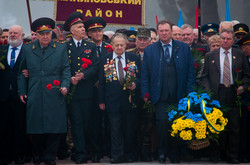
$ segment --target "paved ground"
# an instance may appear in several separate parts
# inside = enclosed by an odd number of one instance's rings
[[[198,165],[214,165],[214,163],[209,162],[208,159],[204,159],[206,158],[203,159],[195,160],[191,162],[181,162],[180,165],[193,165],[191,164]],[[121,165],[153,165],[160,165],[157,160],[152,162],[142,162],[128,163],[124,163],[118,165]],[[77,165],[74,162],[69,159],[65,160],[56,160],[57,165]],[[102,161],[99,163],[91,163],[91,161],[90,161],[86,164],[99,165],[106,165],[110,164],[109,162],[109,158],[106,157],[100,160]],[[215,164],[218,165],[229,165],[225,162],[221,161],[221,162]],[[167,160],[165,164],[171,164],[169,160]],[[25,165],[33,165],[33,163],[25,163]],[[250,163],[240,163],[243,164],[250,165]],[[42,165],[44,165],[44,163],[39,164]],[[12,165],[14,164],[13,162]]]

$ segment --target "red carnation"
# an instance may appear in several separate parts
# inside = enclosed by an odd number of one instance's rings
[[[53,82],[55,86],[59,86],[60,85],[60,81],[56,80],[53,81]]]
[[[85,62],[87,65],[92,65],[92,61],[88,59],[86,59]]]
[[[147,99],[151,96],[150,95],[149,93],[145,93],[144,98],[148,98]]]
[[[204,54],[205,54],[205,49],[201,48],[198,48],[197,50]]]
[[[200,66],[200,64],[195,62],[194,63],[195,69],[199,68]]]
[[[124,71],[128,71],[128,67],[124,67],[123,69]]]
[[[105,46],[106,48],[108,53],[111,52],[113,52],[113,49],[111,45],[107,45]]]
[[[83,69],[86,69],[88,66],[85,62],[82,66]]]
[[[240,70],[241,69],[237,68],[235,70],[236,73],[240,72]]]
[[[51,90],[52,88],[52,84],[49,84],[46,86],[48,90]]]
[[[88,59],[85,58],[80,59],[82,60],[82,62],[86,63],[86,60]]]
[[[248,106],[248,111],[250,111],[250,106]]]
[[[8,44],[8,41],[6,40],[5,39],[3,44],[6,45]]]

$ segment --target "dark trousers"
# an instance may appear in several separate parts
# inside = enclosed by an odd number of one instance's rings
[[[156,123],[158,139],[158,156],[161,157],[166,157],[166,155],[168,155],[170,159],[179,159],[179,148],[180,143],[177,139],[170,136],[170,132],[169,131],[171,127],[171,123],[169,123],[168,118],[168,114],[166,111],[166,110],[168,103],[166,102],[160,102],[155,105],[155,107]]]
[[[72,137],[74,145],[75,155],[75,159],[87,159],[87,145],[86,147],[87,141],[86,143],[87,137],[87,132],[89,127],[89,123],[91,119],[92,101],[92,99],[72,99],[69,105],[68,106],[69,115],[71,124]]]
[[[59,144],[62,134],[58,133],[47,133],[45,134],[31,134],[31,140],[32,140],[34,156],[39,156],[44,158],[44,161],[55,161],[58,148]]]
[[[25,156],[25,149],[27,140],[26,129],[26,106],[19,99],[15,98],[10,94],[10,96],[7,101],[0,102],[0,144],[1,148],[0,153],[0,159],[6,160],[15,159],[21,158]]]
[[[239,142],[240,118],[240,113],[239,109],[236,105],[235,103],[236,97],[236,91],[234,87],[232,86],[228,88],[227,89],[224,85],[220,85],[218,92],[218,97],[220,102],[222,106],[226,105],[229,109],[228,113],[225,115],[228,119],[228,123],[226,127],[229,130],[222,133],[220,141],[222,152],[220,153],[226,153],[225,157],[226,156],[229,159],[236,159],[238,158],[239,146]]]
[[[136,111],[131,109],[131,105],[128,105],[128,98],[125,97],[121,99],[119,111],[118,109],[117,112],[108,112],[107,108],[107,113],[110,125],[111,141],[111,157],[114,159],[118,159],[124,156],[126,158],[131,158],[135,156],[135,150],[134,146],[135,146],[136,135],[135,130]]]

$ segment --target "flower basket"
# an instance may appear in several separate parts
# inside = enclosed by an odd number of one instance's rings
[[[190,144],[189,147],[194,150],[198,150],[209,146],[210,144],[209,140],[217,140],[219,133],[224,130],[227,124],[228,120],[223,117],[223,112],[219,109],[220,107],[219,101],[215,100],[211,100],[207,93],[196,94],[196,92],[192,92],[187,97],[180,100],[178,106],[178,110],[171,110],[168,114],[170,123],[171,121],[172,123],[171,136],[174,137],[179,138],[182,140],[186,141]]]
[[[208,138],[201,140],[197,140],[195,139],[190,141],[189,145],[188,146],[190,149],[195,150],[199,150],[207,147],[210,146],[210,142]]]

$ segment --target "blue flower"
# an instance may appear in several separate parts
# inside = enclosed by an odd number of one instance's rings
[[[213,108],[207,107],[205,107],[206,113],[211,113],[212,109]]]
[[[211,105],[214,105],[218,107],[219,109],[221,107],[219,101],[217,100],[213,100],[211,103]]]
[[[208,93],[203,93],[199,95],[202,100],[206,99],[209,100],[210,100],[210,97],[206,94]]]
[[[169,119],[169,121],[171,121],[177,113],[176,111],[172,110],[168,113]]]

